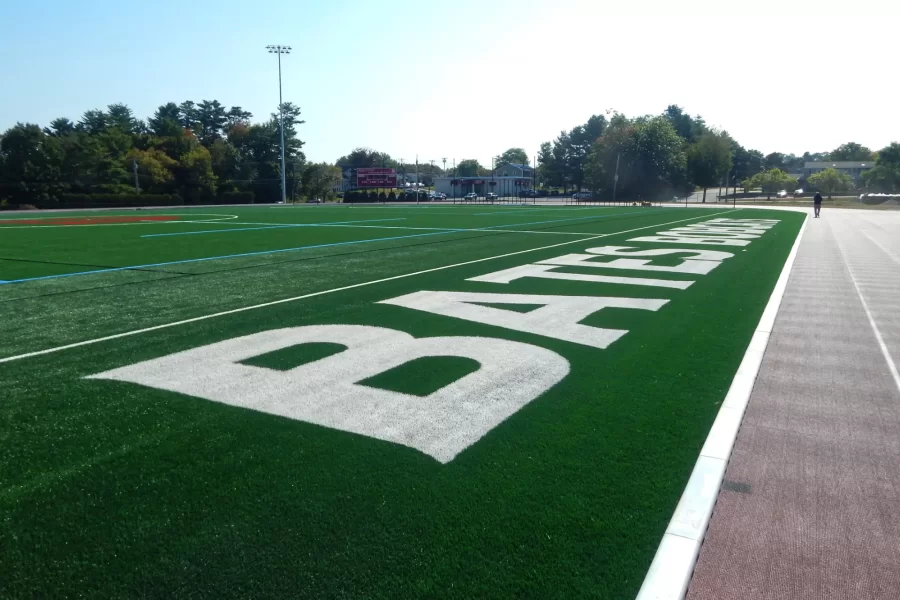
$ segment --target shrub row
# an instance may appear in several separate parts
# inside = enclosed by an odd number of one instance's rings
[[[343,200],[344,203],[390,202],[416,202],[416,192],[403,192],[396,194],[393,190],[390,193],[361,190],[352,190],[344,193]],[[427,192],[419,191],[419,201],[423,201],[427,199]]]
[[[236,191],[234,192],[224,192],[216,202],[218,204],[250,204],[254,203],[255,195],[253,192],[247,191]]]
[[[85,208],[171,206],[184,205],[184,200],[176,194],[61,194],[56,198],[49,198],[39,203],[38,208]]]

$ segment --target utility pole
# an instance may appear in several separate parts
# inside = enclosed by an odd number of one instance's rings
[[[419,203],[419,188],[418,161],[418,157],[416,154],[416,184],[415,182],[416,188],[416,200],[417,206]]]
[[[614,179],[614,186],[612,198],[612,203],[615,204],[616,194],[617,188],[617,184],[619,177],[618,173],[619,167],[620,157],[620,153],[617,153],[617,159],[615,172]]]
[[[133,170],[134,180],[135,194],[139,194],[141,190],[140,190],[138,178],[138,164],[136,159],[133,159]]]
[[[291,50],[291,46],[269,45],[267,48],[268,52],[278,55],[279,93],[279,115],[281,155],[280,157],[281,169],[281,180],[282,202],[286,204],[286,184],[285,161],[285,149],[284,134],[282,89],[281,58],[281,54],[289,54]]]

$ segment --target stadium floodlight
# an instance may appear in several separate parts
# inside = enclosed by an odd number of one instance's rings
[[[280,155],[281,171],[281,180],[282,202],[286,204],[286,184],[285,161],[285,147],[284,136],[282,89],[281,62],[281,54],[290,54],[291,50],[291,46],[273,45],[266,46],[269,53],[278,54],[278,70],[279,92],[279,120],[281,156]]]

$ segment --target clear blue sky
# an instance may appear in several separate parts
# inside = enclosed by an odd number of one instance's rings
[[[19,121],[45,125],[60,115],[77,121],[84,111],[123,101],[144,119],[166,101],[216,99],[228,106],[240,105],[261,120],[277,106],[277,60],[264,51],[267,44],[290,44],[295,51],[283,62],[284,98],[301,106],[306,123],[300,130],[309,159],[333,161],[356,146],[368,146],[406,160],[478,158],[482,163],[511,146],[522,146],[534,155],[540,143],[610,108],[632,115],[660,112],[672,102],[728,131],[747,147],[792,152],[827,150],[851,139],[877,149],[900,137],[895,85],[897,3],[859,0],[850,5],[834,0],[761,0],[735,9],[715,0],[633,0],[611,9],[598,0],[384,0],[218,1],[0,0],[0,82],[0,132]]]

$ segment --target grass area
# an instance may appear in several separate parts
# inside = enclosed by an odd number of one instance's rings
[[[713,209],[453,206],[358,207],[322,206],[140,211],[143,216],[177,215],[176,221],[55,226],[21,225],[5,215],[0,224],[0,278],[0,287],[0,436],[5,451],[0,456],[0,598],[32,597],[557,598],[618,598],[635,596],[804,217],[783,211]],[[415,448],[358,433],[129,382],[84,377],[267,330],[332,325],[389,328],[421,339],[442,336],[514,342],[554,353],[568,362],[568,374],[521,407],[444,463]],[[687,289],[525,277],[504,285],[468,279],[600,246],[668,247],[627,240],[718,217],[778,219],[778,224],[747,246],[720,248],[736,254],[705,276],[564,266],[562,272],[696,281]],[[533,295],[666,299],[658,311],[609,308],[590,313],[580,325],[629,331],[606,349],[380,302],[423,290],[528,295],[520,304],[478,303],[526,318],[536,312]],[[479,360],[439,353],[430,353],[358,379],[363,389],[406,393],[413,410],[432,410],[430,393],[478,374]],[[310,342],[259,350],[236,361],[253,372],[289,376],[291,370],[338,359],[351,342],[320,337]],[[530,385],[521,371],[515,379],[496,379],[499,397]],[[404,351],[398,341],[348,369],[364,367]],[[117,335],[122,336],[13,360],[8,358]],[[349,420],[386,410],[363,402]],[[486,401],[475,394],[461,401],[460,411]],[[680,258],[659,257],[652,264],[675,266]],[[203,385],[211,389],[223,383],[213,377]],[[260,403],[272,390],[257,387]]]

